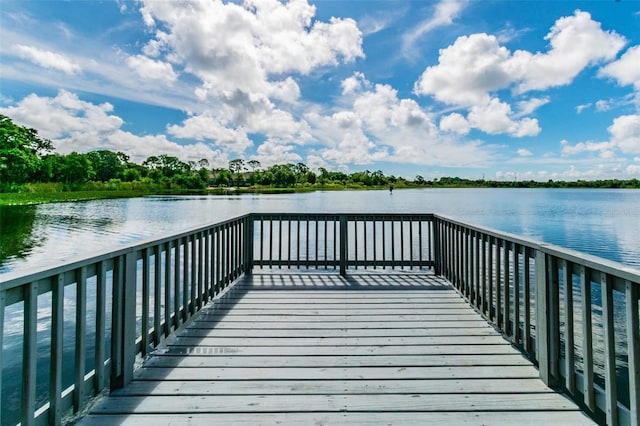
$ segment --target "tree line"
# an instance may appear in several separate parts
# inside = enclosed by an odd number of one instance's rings
[[[263,169],[258,160],[232,159],[226,168],[212,168],[206,159],[185,162],[174,156],[163,154],[149,157],[140,164],[131,161],[127,153],[99,150],[83,153],[57,154],[51,141],[38,136],[37,130],[17,125],[8,116],[0,115],[0,192],[16,192],[21,190],[22,185],[30,183],[62,183],[69,190],[81,189],[89,183],[103,183],[102,189],[117,188],[121,182],[136,183],[152,190],[203,190],[209,186],[300,188],[389,187],[469,187],[486,188],[507,187],[530,188],[640,188],[640,179],[621,180],[535,181],[503,181],[450,177],[428,180],[419,175],[410,180],[392,175],[387,176],[380,170],[373,171],[367,170],[348,173],[319,168],[317,174],[304,163],[276,164]]]

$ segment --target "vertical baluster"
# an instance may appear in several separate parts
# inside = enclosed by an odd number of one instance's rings
[[[520,297],[521,285],[519,255],[521,251],[521,246],[515,242],[512,247],[513,248],[512,259],[514,283],[514,299],[513,303],[514,307],[513,332],[513,336],[514,340],[517,345],[521,345],[521,337],[522,335],[520,325]]]
[[[626,321],[628,353],[629,386],[630,400],[630,415],[631,419],[630,424],[640,424],[640,329],[638,307],[638,288],[640,284],[626,280],[625,284],[626,308]]]
[[[106,344],[106,267],[107,269],[106,261],[102,261],[96,264],[96,309],[95,352],[94,356],[95,362],[95,371],[94,394],[99,394],[105,386],[105,380],[104,367]]]
[[[204,234],[204,263],[205,261],[204,270],[204,289],[203,287],[204,295],[204,304],[208,303],[209,299],[212,297],[211,290],[213,288],[212,281],[212,261],[211,244],[212,234],[211,229],[207,229],[207,230]],[[251,218],[248,220],[252,220]]]
[[[414,222],[411,218],[408,225],[409,227],[409,251],[410,269],[413,270],[414,268],[414,247],[413,232],[413,228]]]
[[[604,365],[605,381],[606,419],[608,425],[617,425],[618,421],[617,402],[616,367],[615,352],[614,308],[613,299],[613,284],[612,277],[602,271],[601,280],[603,318],[605,353],[605,361]]]
[[[475,231],[474,234],[474,263],[475,297],[474,301],[476,308],[481,309],[481,305],[483,298],[481,292],[481,270],[480,255],[481,257],[480,247],[481,237],[478,231]]]
[[[61,424],[62,412],[61,402],[62,382],[63,348],[64,306],[64,277],[62,273],[53,277],[52,281],[51,334],[51,353],[49,375],[49,404],[50,404],[48,416],[49,424],[56,425]],[[102,371],[96,364],[96,386],[98,383],[98,377],[102,377]],[[96,346],[96,355],[98,349]],[[100,370],[100,376],[97,375]]]
[[[592,323],[591,288],[591,271],[587,268],[581,265],[580,274],[581,290],[583,337],[583,392],[585,405],[591,410],[595,411],[595,396],[593,386],[593,370]]]
[[[324,265],[325,269],[328,269],[328,227],[327,229],[328,223],[326,215],[324,218]]]
[[[123,339],[123,327],[124,307],[122,302],[124,290],[124,256],[118,256],[114,261],[113,281],[112,292],[112,320],[111,329],[112,333],[111,340],[111,370],[110,389],[117,389],[120,384],[120,378],[122,374],[122,365]]]
[[[162,335],[161,327],[162,328],[161,308],[162,304],[162,272],[161,249],[161,245],[157,244],[154,248],[154,337],[153,341],[154,347],[157,347],[161,341]]]
[[[486,316],[487,314],[487,278],[487,243],[486,245],[487,238],[486,234],[482,234],[480,239],[481,241],[481,264],[482,270],[481,281],[481,305],[480,309]]]
[[[495,261],[496,281],[495,285],[496,295],[496,302],[495,307],[498,327],[503,330],[505,329],[504,322],[504,314],[502,311],[503,286],[505,282],[503,278],[503,272],[506,277],[506,271],[503,271],[503,265],[501,261],[503,245],[506,243],[502,239],[496,238],[496,257]]]
[[[404,269],[404,259],[405,261],[404,252],[404,221],[402,215],[399,219],[400,244],[400,269]]]
[[[391,265],[392,269],[395,269],[395,263],[396,259],[395,252],[395,230],[397,222],[396,222],[392,217],[390,221],[391,233]]]
[[[316,218],[315,223],[315,257],[314,262],[315,260],[315,268],[318,269],[318,262],[319,258],[318,255],[319,235],[319,220],[320,219]]]
[[[572,274],[572,264],[566,260],[562,260],[562,280],[564,284],[564,308],[565,340],[564,344],[565,354],[565,385],[567,389],[571,394],[575,394],[575,383],[574,364],[575,360],[574,349],[574,334],[573,303]]]
[[[198,251],[197,274],[197,304],[198,312],[202,307],[205,302],[204,298],[205,297],[203,278],[205,257],[204,252],[204,244],[206,237],[204,232],[200,232],[198,235]]]
[[[305,222],[305,241],[307,242],[306,246],[305,255],[305,260],[307,264],[306,266],[308,270],[309,268],[309,243],[311,239],[310,237],[309,239],[309,217]]]
[[[24,291],[24,311],[23,315],[24,321],[22,379],[22,425],[28,426],[34,423],[36,385],[37,336],[37,300],[38,288],[37,283],[33,282],[26,285]]]
[[[3,417],[3,413],[1,401],[2,401],[2,393],[3,385],[2,376],[3,376],[2,372],[4,364],[3,361],[3,354],[4,330],[5,309],[6,301],[6,295],[5,291],[0,291],[0,419],[4,418]]]
[[[180,247],[182,244],[181,238],[175,239],[174,256],[174,331],[180,326],[182,317],[182,313],[180,309],[181,303],[181,294],[180,290],[181,286],[181,251]]]
[[[377,258],[377,247],[376,228],[377,228],[375,219],[374,217],[372,221],[373,227],[373,260],[374,264],[373,269],[377,269],[377,264],[376,266]]]
[[[385,222],[384,217],[381,221],[382,235],[381,234],[382,242],[382,259],[383,269],[386,269],[386,235]]]
[[[368,232],[367,230],[368,226],[368,221],[367,216],[363,217],[363,239],[364,243],[363,250],[364,265],[364,269],[367,269],[368,253],[368,246],[367,248],[368,242],[368,238],[367,236]]]
[[[74,381],[73,404],[75,412],[79,412],[82,408],[85,396],[84,387],[84,380],[86,360],[86,290],[87,272],[84,266],[77,271],[76,278],[76,296],[75,353],[74,376]]]
[[[143,357],[146,356],[147,352],[149,329],[149,315],[150,311],[149,307],[150,291],[150,272],[149,259],[150,253],[148,248],[142,251],[143,255],[142,262],[143,266],[142,281],[142,308],[141,331],[141,352]]]
[[[354,224],[354,237],[355,257],[355,269],[358,269],[358,259],[359,261],[358,254],[358,219],[356,215],[353,222]]]
[[[261,216],[260,223],[260,266],[261,270],[263,268],[264,254],[264,244],[265,240],[264,235],[264,222]]]
[[[273,266],[273,219],[270,219],[269,222],[269,247],[268,245],[269,251],[269,263],[268,263],[270,270]]]
[[[528,354],[532,354],[531,335],[531,303],[530,280],[531,277],[530,272],[530,267],[531,249],[525,246],[523,256],[523,296],[524,300],[523,307],[523,331],[524,349]]]
[[[335,270],[338,266],[339,262],[337,261],[338,239],[338,220],[340,220],[336,217],[333,222],[333,250],[334,268]]]
[[[278,268],[281,269],[282,267],[282,220],[281,217],[278,223],[278,261],[279,259]]]
[[[422,224],[422,220],[418,220],[418,255],[419,268],[420,270],[423,266],[423,239]]]
[[[164,282],[164,316],[165,314],[164,323],[164,337],[168,336],[171,332],[171,275],[171,242],[169,241],[165,243],[165,249]]]
[[[302,265],[300,262],[300,244],[301,240],[300,235],[300,217],[296,222],[296,257],[297,267],[299,270]],[[334,259],[335,257],[335,249],[334,251]]]
[[[510,315],[511,305],[511,293],[510,288],[511,284],[510,273],[510,262],[509,249],[510,243],[505,240],[504,243],[503,264],[504,274],[503,317],[503,325],[506,336],[512,336],[511,321]]]
[[[200,303],[199,302],[200,296],[198,293],[198,266],[200,262],[198,258],[198,247],[199,241],[198,234],[194,234],[190,237],[191,241],[191,252],[189,264],[190,268],[190,314],[192,315],[196,313],[199,308]]]
[[[221,285],[223,269],[222,256],[221,252],[222,244],[222,228],[220,227],[215,228],[216,242],[216,275],[215,294],[217,295],[221,290]],[[261,219],[261,260],[264,260],[262,250],[264,234],[264,225]]]
[[[182,314],[182,318],[183,322],[186,322],[190,316],[191,308],[190,303],[189,280],[190,276],[189,249],[190,237],[186,236],[183,240],[182,261],[182,270],[183,274],[182,279],[182,289],[181,289],[183,309]]]
[[[292,219],[287,220],[288,232],[288,242],[287,257],[288,269],[291,269],[291,257],[292,253],[291,246],[292,241],[291,232],[292,226],[291,228]],[[325,249],[326,247],[326,238],[325,240]]]
[[[488,290],[487,299],[488,311],[489,317],[491,321],[495,321],[494,310],[493,284],[493,253],[494,247],[493,245],[494,237],[488,235],[488,257],[487,261],[488,271]]]

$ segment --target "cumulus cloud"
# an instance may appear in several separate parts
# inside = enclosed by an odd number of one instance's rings
[[[284,3],[274,0],[251,0],[240,4],[201,0],[189,2],[163,2],[145,1],[140,10],[147,25],[157,31],[157,43],[170,48],[176,60],[185,64],[186,70],[200,78],[207,92],[214,95],[222,91],[242,90],[247,92],[277,95],[281,86],[280,76],[286,73],[307,74],[318,67],[353,61],[364,56],[362,49],[362,35],[354,20],[333,18],[326,22],[315,20],[315,7],[302,0],[295,0]]]
[[[635,89],[640,91],[640,64],[640,45],[632,46],[624,53],[620,59],[605,66],[599,72],[599,76],[613,78],[621,85],[633,85]]]
[[[469,133],[471,128],[470,124],[465,117],[458,113],[453,113],[443,117],[440,121],[439,126],[440,130],[447,132],[453,132],[459,134],[464,135]]]
[[[81,67],[65,56],[57,53],[46,50],[43,50],[32,46],[20,45],[16,45],[13,50],[20,56],[25,59],[27,59],[40,66],[46,68],[55,69],[71,75],[81,72]]]
[[[165,81],[163,82],[171,83],[177,80],[177,75],[170,64],[162,61],[154,60],[143,55],[135,55],[127,58],[127,65],[137,73],[141,77],[147,79]]]
[[[533,154],[530,150],[521,148],[517,150],[517,154],[522,157],[528,157],[533,155]]]
[[[203,143],[187,144],[182,145],[169,140],[165,135],[151,135],[139,136],[122,130],[124,121],[113,113],[113,107],[110,103],[96,104],[81,100],[77,95],[62,89],[55,97],[41,97],[34,94],[27,96],[15,105],[0,109],[0,113],[9,116],[17,123],[38,129],[40,136],[52,140],[57,152],[66,153],[73,151],[86,152],[97,149],[105,149],[125,152],[135,161],[142,161],[150,156],[164,153],[176,156],[183,160],[198,160],[206,157],[212,165],[226,166],[226,155],[221,151]]]
[[[294,146],[280,143],[274,140],[267,140],[258,147],[256,156],[251,158],[259,161],[263,167],[268,167],[275,164],[294,163],[301,161],[303,159],[297,153],[293,152]]]
[[[592,20],[589,13],[577,11],[573,15],[558,19],[546,37],[550,46],[549,51],[533,53],[522,50],[511,52],[499,42],[497,37],[483,33],[461,36],[450,46],[440,50],[437,64],[426,68],[414,86],[414,92],[419,95],[428,95],[443,103],[469,109],[468,120],[471,126],[491,134],[506,133],[516,137],[537,135],[540,131],[537,120],[530,118],[517,119],[533,113],[536,109],[549,102],[547,97],[529,99],[518,103],[518,112],[513,114],[511,106],[496,97],[496,92],[510,88],[516,95],[568,84],[586,67],[613,59],[627,41],[616,33],[602,30],[600,23]],[[615,67],[601,71],[607,75],[620,75],[626,82],[633,76],[623,75]],[[629,59],[625,58],[622,67],[637,54],[632,50]]]
[[[607,141],[594,142],[596,141],[580,142],[572,146],[568,141],[561,141],[563,156],[569,156],[584,153],[595,153],[604,158],[611,158],[618,152],[625,154],[636,154],[640,153],[640,115],[636,114],[619,116],[614,119],[612,125],[607,128],[611,138]]]

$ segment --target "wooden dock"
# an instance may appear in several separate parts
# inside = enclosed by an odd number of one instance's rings
[[[188,325],[154,351],[136,371],[132,383],[100,400],[81,421],[80,425],[131,424],[281,425],[370,424],[432,425],[547,424],[570,425],[595,424],[571,400],[544,385],[532,364],[491,326],[442,277],[427,273],[356,273],[343,276],[333,273],[284,273],[276,270],[242,277],[228,292],[193,317]]]

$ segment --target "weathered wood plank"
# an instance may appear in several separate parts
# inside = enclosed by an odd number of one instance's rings
[[[276,381],[268,380],[216,381],[135,381],[129,386],[113,393],[118,396],[169,395],[262,395],[309,394],[412,394],[416,393],[423,394],[453,394],[482,393],[486,394],[539,393],[554,393],[538,379],[503,379],[498,381],[493,379],[419,380],[298,380],[294,381],[288,380]]]
[[[161,396],[127,397],[111,396],[112,404],[94,407],[93,413],[164,413],[236,413],[259,412],[263,413],[280,412],[341,412],[345,411],[394,412],[412,411],[419,412],[459,411],[473,412],[478,409],[498,411],[533,410],[575,410],[575,405],[567,399],[555,394],[539,393],[527,394],[469,394],[459,395],[421,394],[399,395],[395,394],[375,395],[286,395],[261,395],[258,399],[232,395],[200,396]]]
[[[224,346],[184,346],[176,345],[167,347],[155,352],[155,356],[170,355],[207,355],[211,356],[232,354],[238,356],[285,356],[298,355],[303,356],[346,355],[439,355],[474,354],[509,354],[518,353],[512,346],[505,342],[500,344],[486,345],[422,345],[390,346],[342,346],[338,347],[324,346],[307,347],[285,346],[246,346],[242,347]]]
[[[471,318],[464,320],[435,320],[431,321],[427,324],[423,321],[391,321],[379,322],[374,318],[369,321],[364,320],[358,321],[329,321],[321,322],[299,321],[270,321],[258,322],[223,320],[225,321],[209,321],[205,319],[198,319],[191,324],[191,328],[203,328],[220,330],[247,329],[270,329],[279,330],[285,328],[289,330],[303,329],[304,330],[333,330],[337,329],[344,330],[375,330],[427,328],[431,329],[442,328],[483,328],[488,327],[487,321]]]
[[[269,329],[259,329],[255,330],[247,329],[211,329],[191,327],[180,335],[184,337],[223,337],[244,338],[248,337],[255,338],[296,338],[311,337],[315,338],[348,337],[423,337],[446,336],[474,336],[495,335],[495,330],[488,327],[454,328],[389,329],[312,329],[308,330],[302,329],[283,329],[279,330]]]
[[[274,380],[329,379],[333,380],[346,379],[374,379],[378,380],[395,379],[436,379],[493,378],[497,379],[510,378],[538,378],[538,371],[532,366],[490,366],[430,367],[401,367],[340,367],[276,368],[177,368],[142,368],[137,371],[136,379],[141,380],[247,380],[253,379]]]
[[[231,414],[207,413],[179,414],[175,415],[161,414],[119,415],[88,415],[82,422],[82,426],[101,426],[107,424],[117,424],[123,426],[157,426],[161,424],[188,424],[193,426],[226,425],[248,426],[261,425],[268,426],[297,425],[341,425],[352,424],[376,426],[383,424],[399,424],[407,426],[452,426],[508,425],[535,426],[553,424],[568,426],[579,426],[595,424],[580,411],[546,411],[532,410],[511,412],[507,411],[496,412],[476,411],[472,413],[466,412],[375,413],[375,415],[368,413],[272,413],[267,416],[262,413],[235,413]]]
[[[285,367],[289,368],[306,367],[332,367],[336,366],[349,367],[395,366],[399,368],[406,366],[416,367],[451,366],[479,366],[483,365],[496,366],[506,366],[529,365],[529,361],[518,354],[484,355],[449,355],[445,357],[438,355],[429,356],[425,355],[365,356],[273,356],[269,357],[261,356],[221,356],[213,357],[204,355],[187,357],[173,356],[157,356],[150,359],[145,363],[145,368],[161,367],[182,368],[205,367]]]
[[[332,337],[324,338],[320,337],[298,338],[268,338],[198,337],[180,336],[175,339],[175,343],[190,345],[241,346],[267,346],[271,345],[280,346],[338,346],[345,345],[349,346],[358,345],[407,345],[430,344],[436,345],[453,344],[495,344],[503,342],[503,338],[498,335],[482,335],[480,336],[439,336],[417,337]]]

